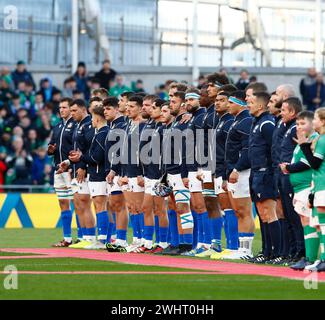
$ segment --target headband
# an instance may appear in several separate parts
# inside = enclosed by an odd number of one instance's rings
[[[216,81],[214,83],[217,88],[219,88],[223,86],[220,82]]]
[[[238,105],[245,107],[247,106],[246,102],[236,98],[237,97],[230,96],[228,100],[230,102],[232,102]]]
[[[196,99],[200,99],[200,95],[194,92],[189,92],[191,93],[186,93],[185,95],[185,99],[191,99],[189,98]]]

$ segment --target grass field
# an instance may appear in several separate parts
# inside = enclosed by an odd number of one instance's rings
[[[163,299],[293,299],[325,299],[325,283],[318,283],[318,290],[306,290],[302,281],[267,276],[249,275],[205,274],[205,271],[201,271],[197,274],[185,274],[191,269],[181,268],[168,268],[157,265],[153,266],[76,258],[56,257],[24,258],[22,253],[0,252],[0,269],[3,270],[8,265],[15,265],[19,272],[32,272],[36,274],[18,274],[18,290],[6,290],[0,284],[0,300],[13,299],[110,299],[114,300],[125,299]],[[47,248],[61,237],[61,231],[57,229],[0,229],[0,248]],[[255,242],[255,251],[261,246],[258,238]],[[116,274],[98,274],[94,272],[109,272],[120,272]],[[0,283],[2,283],[7,275],[0,273]],[[65,272],[69,274],[55,274],[55,272]],[[168,272],[179,272],[176,274],[165,274]],[[18,259],[13,259],[13,256],[22,256]],[[48,275],[44,272],[54,272]]]

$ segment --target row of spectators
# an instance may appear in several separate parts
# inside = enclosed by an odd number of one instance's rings
[[[49,78],[43,78],[37,87],[32,75],[27,69],[24,61],[18,61],[16,68],[12,73],[8,67],[3,67],[0,72],[0,185],[6,184],[25,185],[41,185],[54,183],[51,179],[52,175],[51,161],[46,153],[47,145],[51,130],[60,120],[58,113],[61,97],[79,98],[88,100],[93,89],[104,88],[113,96],[117,96],[126,91],[145,92],[141,78],[129,86],[124,83],[124,77],[112,69],[109,60],[104,60],[101,69],[90,78],[85,63],[80,62],[75,73],[64,81],[63,88],[56,87]],[[309,69],[307,77],[302,80],[300,87],[304,102],[310,110],[325,105],[325,87],[322,76],[316,73],[315,69]],[[234,84],[243,91],[249,83],[256,82],[257,78],[249,75],[248,70],[241,70],[239,80]],[[155,93],[162,99],[168,100],[168,87],[172,79],[156,87]],[[225,74],[233,84],[234,82],[224,68],[219,71]],[[198,89],[203,84],[204,76],[200,76],[198,80]]]

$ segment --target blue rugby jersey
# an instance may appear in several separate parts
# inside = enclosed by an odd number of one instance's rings
[[[159,122],[151,121],[150,123],[148,122],[146,126],[142,131],[140,138],[140,158],[142,166],[144,176],[150,179],[160,179],[162,175],[161,160],[161,155],[163,135],[164,131],[163,132],[164,126]]]
[[[117,175],[121,176],[123,169],[123,165],[121,157],[123,149],[119,148],[117,144],[122,142],[123,143],[126,139],[126,132],[128,124],[124,116],[120,116],[113,120],[109,125],[108,132],[105,141],[105,170],[106,176],[112,169]],[[114,148],[115,145],[118,148]]]
[[[204,143],[204,120],[207,112],[205,108],[199,107],[192,115],[192,117],[188,123],[187,128],[186,141],[189,142],[188,140],[193,138],[195,140],[190,142],[192,143],[186,145],[186,155],[188,160],[187,162],[193,160],[193,163],[186,163],[188,173],[189,172],[194,172],[198,170],[198,168],[203,166],[201,155],[199,152],[198,143]],[[191,148],[187,148],[188,145]]]
[[[215,105],[213,104],[206,109],[206,113],[203,121],[204,133],[204,156],[208,156],[210,150],[210,161],[213,161],[213,155],[212,153],[215,147],[215,141],[210,138],[215,136],[215,132],[211,135],[209,137],[209,130],[215,130],[219,122],[219,118],[217,113],[215,111]],[[208,162],[201,167],[208,168]]]
[[[88,151],[95,133],[95,129],[92,127],[91,118],[88,114],[81,122],[76,125],[73,135],[73,142],[74,150],[80,150],[82,154],[86,154]],[[74,164],[73,165],[73,177],[76,177],[76,171],[80,168],[87,169],[87,165],[84,161],[80,160],[80,161]]]
[[[219,117],[219,121],[217,126],[216,128],[214,142],[215,140],[215,157],[216,163],[215,174],[216,178],[221,176],[225,181],[226,179],[226,170],[225,153],[226,141],[229,130],[234,121],[234,116],[228,113],[226,113]]]
[[[183,116],[183,114],[177,116],[164,135],[163,143],[162,156],[163,165],[164,173],[175,174],[181,174],[181,178],[186,178],[188,175],[186,164],[186,139],[183,133],[187,128],[188,124],[186,123],[180,123]],[[177,136],[181,143],[180,147],[177,151],[176,149],[174,136]],[[175,158],[174,152],[178,155]]]
[[[127,164],[122,166],[122,175],[127,177],[132,178],[143,175],[143,171],[140,162],[140,136],[142,131],[145,126],[145,122],[139,123],[130,122],[126,132],[127,134],[126,145],[123,151],[128,153],[124,157],[124,159],[127,159]]]
[[[234,168],[238,171],[242,171],[250,168],[250,163],[248,157],[248,151],[249,137],[250,131],[252,124],[252,118],[249,113],[248,109],[243,109],[235,118],[233,123],[230,128],[227,136],[226,145],[225,155],[226,169],[226,173],[227,179]]]
[[[105,141],[107,136],[108,130],[108,126],[104,126],[97,131],[97,129],[93,138],[90,147],[87,153],[82,155],[81,160],[87,164],[87,172],[90,176],[88,181],[94,181],[98,182],[105,181],[106,177],[105,166]]]

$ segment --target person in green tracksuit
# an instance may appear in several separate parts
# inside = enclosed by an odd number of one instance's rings
[[[313,122],[314,128],[319,134],[319,136],[312,143],[306,139],[302,133],[298,134],[296,140],[299,145],[312,169],[312,179],[313,187],[311,201],[313,208],[313,215],[318,217],[319,226],[317,226],[317,229],[320,240],[320,260],[313,268],[308,270],[314,270],[318,272],[325,272],[325,108],[318,108],[315,113]]]
[[[293,204],[296,212],[300,215],[302,225],[304,229],[304,236],[306,252],[306,256],[301,259],[290,267],[295,270],[302,270],[306,267],[313,264],[317,260],[319,245],[319,238],[317,233],[316,226],[318,223],[312,216],[312,209],[308,207],[309,199],[309,195],[312,189],[312,169],[300,147],[298,143],[294,151],[291,163],[284,163],[280,164],[281,169],[284,174],[289,174],[290,182],[294,190]],[[303,111],[298,114],[296,122],[297,132],[302,133],[310,143],[311,142],[318,137],[318,133],[313,129],[313,120],[314,116],[313,112],[307,111]]]

